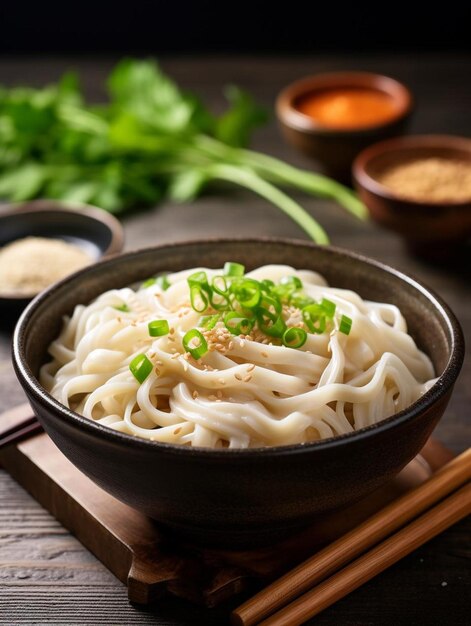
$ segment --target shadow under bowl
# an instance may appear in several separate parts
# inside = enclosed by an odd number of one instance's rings
[[[451,311],[438,297],[417,281],[380,263],[343,250],[290,240],[253,239],[249,240],[210,240],[162,246],[121,255],[83,270],[49,289],[32,302],[19,320],[14,336],[13,359],[16,372],[36,415],[56,445],[77,467],[101,487],[120,500],[152,517],[172,532],[199,543],[230,548],[265,544],[289,535],[307,525],[319,514],[351,503],[379,487],[398,473],[422,448],[445,409],[462,362],[464,347],[460,326]],[[420,399],[404,411],[373,426],[340,437],[310,443],[269,448],[218,450],[186,447],[149,441],[118,432],[85,418],[66,408],[48,394],[38,381],[39,368],[48,358],[47,347],[60,331],[62,315],[71,313],[77,304],[90,302],[104,291],[129,285],[162,271],[176,271],[195,266],[221,267],[228,259],[242,263],[249,269],[268,263],[283,263],[320,272],[333,286],[356,290],[364,298],[393,303],[400,307],[419,346],[429,354],[439,375],[437,383]]]
[[[276,112],[284,137],[292,146],[321,164],[325,173],[345,183],[351,183],[351,167],[354,159],[360,151],[372,143],[401,134],[405,131],[413,109],[412,95],[406,86],[394,79],[380,74],[361,72],[332,72],[303,78],[289,85],[281,91],[276,101]],[[297,106],[301,99],[310,94],[322,93],[341,88],[358,88],[375,90],[389,95],[396,105],[397,109],[395,116],[385,123],[364,127],[338,128],[325,127],[311,117],[301,112]]]
[[[392,190],[379,182],[378,177],[388,168],[418,159],[435,158],[464,160],[471,163],[471,140],[457,136],[439,135],[419,135],[393,139],[372,145],[359,154],[353,165],[353,175],[356,188],[361,199],[368,209],[372,218],[382,226],[401,235],[413,249],[428,256],[444,254],[457,243],[465,242],[471,235],[471,198],[466,201],[429,202],[412,199]]]
[[[75,244],[87,252],[93,261],[121,251],[123,247],[124,239],[122,227],[116,218],[101,209],[87,205],[69,204],[51,200],[35,200],[27,203],[8,205],[0,210],[0,248],[17,240],[27,237],[40,237],[58,239]],[[2,318],[14,321],[29,302],[34,298],[35,294],[26,296],[0,293],[0,303]]]

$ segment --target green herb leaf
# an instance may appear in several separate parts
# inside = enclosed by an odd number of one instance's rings
[[[250,135],[255,128],[267,121],[268,116],[266,111],[258,105],[248,93],[232,85],[226,88],[226,96],[231,106],[226,113],[221,116],[217,122],[215,137],[229,145],[240,147],[244,147],[249,143]]]
[[[335,199],[351,213],[364,220],[366,209],[351,190],[321,175],[298,169],[271,157],[244,149],[254,128],[266,120],[266,115],[247,93],[235,87],[227,88],[229,109],[217,119],[194,94],[185,93],[152,61],[126,59],[116,66],[108,79],[109,103],[91,106],[85,102],[76,75],[67,73],[57,84],[38,89],[24,87],[0,88],[0,197],[15,201],[46,197],[77,202],[89,202],[115,213],[143,205],[152,205],[166,197],[179,202],[193,200],[212,181],[224,181],[250,189],[282,210],[320,244],[328,243],[328,238],[321,226],[293,199],[277,187],[283,185],[300,189],[312,195]]]

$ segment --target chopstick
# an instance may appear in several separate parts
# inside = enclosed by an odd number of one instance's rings
[[[31,417],[4,432],[0,436],[0,449],[23,440],[26,438],[44,431],[38,420],[34,417]]]
[[[429,479],[382,509],[377,513],[342,537],[299,565],[240,606],[231,614],[232,623],[236,626],[252,626],[310,589],[368,550],[454,491],[471,479],[471,449],[468,449],[439,470]]]
[[[298,626],[350,593],[393,564],[452,525],[471,513],[471,482],[460,489],[421,516],[410,524],[340,571],[275,614],[260,622],[258,626]]]

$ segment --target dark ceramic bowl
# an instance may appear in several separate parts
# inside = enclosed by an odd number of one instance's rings
[[[372,218],[381,225],[398,233],[415,249],[428,253],[440,252],[440,248],[452,246],[471,237],[471,200],[455,202],[420,202],[392,190],[378,182],[377,178],[384,169],[394,165],[416,159],[433,157],[458,159],[471,162],[471,139],[454,136],[438,135],[420,135],[393,139],[372,145],[359,154],[353,165],[353,174],[356,187],[361,198],[368,209]]]
[[[51,200],[38,200],[22,204],[6,205],[0,212],[0,248],[16,240],[30,236],[60,239],[73,243],[88,252],[93,260],[122,251],[124,241],[122,228],[118,220],[108,213],[100,209],[88,205],[68,204]],[[3,317],[9,319],[17,317],[34,296],[20,296],[12,294],[0,293],[0,305]]]
[[[279,95],[276,102],[276,111],[284,137],[293,146],[322,165],[326,173],[343,182],[349,183],[351,179],[351,165],[356,155],[368,145],[386,138],[401,134],[405,131],[413,106],[412,95],[405,85],[389,77],[378,74],[362,72],[335,72],[320,74],[301,79],[287,86]],[[336,129],[323,126],[307,115],[298,110],[297,103],[308,94],[327,91],[338,88],[350,88],[353,87],[374,89],[390,95],[397,104],[397,115],[388,122],[374,126],[346,129]]]
[[[82,270],[38,296],[22,315],[15,330],[13,353],[15,370],[35,413],[54,442],[75,465],[100,486],[119,499],[154,518],[170,529],[198,542],[229,547],[266,543],[289,534],[306,525],[318,514],[355,501],[393,477],[420,451],[445,409],[462,363],[464,348],[462,333],[454,315],[440,299],[417,281],[380,263],[346,251],[297,241],[252,239],[248,240],[219,240],[168,245],[125,254]],[[76,304],[87,303],[108,289],[125,287],[161,271],[176,271],[195,266],[221,267],[227,259],[240,262],[251,268],[267,263],[284,263],[321,272],[332,286],[357,290],[365,298],[394,303],[400,307],[419,346],[430,355],[440,376],[438,381],[419,401],[397,415],[355,433],[317,442],[279,447],[243,450],[215,450],[158,443],[126,435],[84,418],[63,406],[43,389],[37,379],[39,367],[48,359],[47,347],[59,333],[62,315],[71,313]]]

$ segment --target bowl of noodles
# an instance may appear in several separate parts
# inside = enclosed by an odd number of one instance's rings
[[[196,542],[234,547],[261,544],[294,533],[322,513],[346,505],[376,489],[399,472],[421,449],[444,411],[463,360],[464,342],[457,319],[439,297],[414,279],[380,263],[347,251],[298,241],[265,239],[241,240],[234,239],[174,244],[124,254],[77,272],[38,296],[22,315],[14,335],[13,356],[16,372],[34,411],[53,441],[80,470],[112,495],[153,518],[169,530]]]

